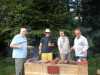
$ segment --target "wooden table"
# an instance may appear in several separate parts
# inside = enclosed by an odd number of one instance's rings
[[[24,64],[25,70],[25,75],[88,75],[88,66],[86,65],[78,65],[64,64],[45,64],[31,63],[26,63]],[[59,69],[59,74],[49,74],[48,71],[48,66],[50,67],[51,66],[60,68]]]

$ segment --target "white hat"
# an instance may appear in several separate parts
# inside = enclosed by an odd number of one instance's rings
[[[52,31],[49,30],[51,29],[46,28],[48,29],[45,29],[45,33],[46,31],[47,33]]]

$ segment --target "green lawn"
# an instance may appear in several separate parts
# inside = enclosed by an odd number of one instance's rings
[[[15,75],[15,73],[14,69],[15,71],[14,67],[14,63],[12,59],[11,58],[7,58],[3,57],[1,58],[0,56],[0,75]]]
[[[88,71],[89,75],[96,75],[96,62],[95,57],[89,57],[88,62],[89,60],[89,64],[88,67],[89,65]]]
[[[3,57],[0,57],[0,75],[15,75],[15,73],[14,62],[12,58],[5,57],[7,58]],[[88,58],[89,64],[89,68],[88,72],[89,70],[89,75],[96,75],[96,69],[99,68],[100,68],[100,60],[99,62],[100,58],[99,59],[100,55],[96,55],[98,56],[93,57],[95,56],[91,56]]]

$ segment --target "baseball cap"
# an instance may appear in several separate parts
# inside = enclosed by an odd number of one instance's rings
[[[47,33],[51,32],[49,28],[46,28],[45,31]]]

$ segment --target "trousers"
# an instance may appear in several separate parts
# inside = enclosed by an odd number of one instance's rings
[[[15,67],[16,75],[24,75],[24,66],[25,58],[15,58]]]

